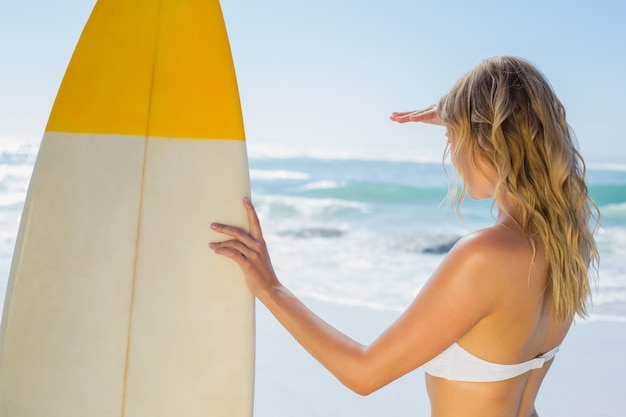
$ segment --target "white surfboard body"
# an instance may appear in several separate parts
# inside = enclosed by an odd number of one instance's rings
[[[209,251],[207,243],[220,238],[209,231],[212,220],[246,226],[242,198],[250,193],[242,117],[230,50],[218,0],[99,0],[87,24],[61,85],[37,158],[19,230],[0,331],[0,417],[88,417],[252,416],[254,363],[254,301],[237,266]]]

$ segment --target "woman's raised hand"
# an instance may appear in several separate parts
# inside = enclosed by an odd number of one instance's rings
[[[443,123],[440,119],[437,112],[437,106],[433,104],[425,109],[413,111],[405,112],[394,112],[390,117],[391,120],[399,123],[414,122],[420,122],[430,124],[443,126]]]
[[[244,273],[249,287],[253,294],[258,297],[280,284],[274,272],[265,243],[257,214],[249,198],[244,198],[244,205],[246,209],[250,231],[248,232],[240,228],[216,223],[211,224],[211,228],[217,232],[230,236],[233,239],[222,242],[213,242],[208,245],[215,253],[231,259],[237,263]]]

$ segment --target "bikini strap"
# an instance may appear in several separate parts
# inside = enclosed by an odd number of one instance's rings
[[[560,346],[557,346],[551,350],[531,360],[532,364],[532,369],[537,369],[542,368],[545,363],[546,362],[554,358],[556,354],[559,350]]]

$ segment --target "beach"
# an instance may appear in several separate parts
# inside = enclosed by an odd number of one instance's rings
[[[417,369],[367,397],[363,397],[353,393],[343,386],[327,371],[306,353],[262,306],[257,306],[257,354],[255,400],[255,417],[317,417],[321,416],[356,417],[378,417],[382,416],[411,417],[430,416],[430,411],[422,369]],[[626,415],[626,397],[623,392],[626,385],[626,323],[600,321],[580,322],[571,328],[544,382],[536,403],[540,417],[621,417]],[[352,306],[340,306],[305,298],[306,305],[327,321],[362,343],[370,342],[397,317],[397,313]]]
[[[281,154],[253,151],[250,155],[252,197],[258,211],[275,269],[281,280],[315,312],[342,331],[362,343],[370,342],[398,317],[424,284],[455,241],[463,234],[494,222],[489,202],[464,202],[460,220],[443,201],[448,189],[448,182],[440,162],[417,160],[395,156],[390,157]],[[601,258],[599,278],[594,284],[594,303],[588,321],[578,320],[563,344],[539,394],[537,408],[541,417],[623,417],[626,413],[626,261],[626,166],[590,166],[589,188],[603,215],[597,237]],[[418,369],[365,398],[349,391],[299,347],[261,305],[257,305],[255,417],[310,417],[429,416],[429,407],[422,370]],[[4,297],[20,216],[38,148],[18,146],[0,148],[0,304]]]

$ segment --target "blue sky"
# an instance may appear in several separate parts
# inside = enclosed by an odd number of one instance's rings
[[[582,1],[546,1],[444,0],[427,2],[415,0],[322,0],[282,1],[222,0],[237,71],[249,145],[253,149],[272,147],[309,152],[403,155],[412,158],[437,158],[443,148],[443,131],[436,127],[393,124],[386,119],[392,111],[423,107],[438,100],[461,75],[488,56],[508,54],[527,57],[545,72],[564,104],[588,163],[626,163],[626,137],[622,122],[626,114],[626,3],[612,0]],[[58,87],[74,47],[95,0],[0,0],[0,138],[36,142],[40,139]]]

